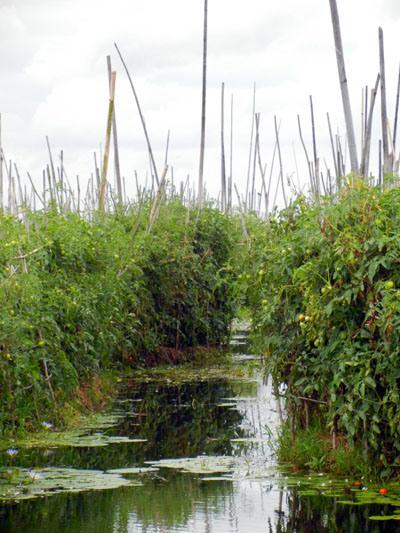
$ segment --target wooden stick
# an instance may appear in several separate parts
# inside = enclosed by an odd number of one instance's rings
[[[130,74],[122,55],[116,43],[113,43],[117,51],[126,73],[132,90],[137,107],[141,121],[148,149],[150,159],[152,168],[152,174],[153,172],[156,180],[158,186],[159,184],[159,179],[157,170],[150,141],[145,122],[137,94]]]
[[[310,95],[310,107],[311,115],[312,135],[313,145],[314,165],[315,172],[314,174],[315,178],[316,192],[318,196],[320,194],[319,177],[319,161],[317,155],[316,141],[315,126],[314,113],[312,95]]]
[[[198,206],[201,207],[203,202],[204,186],[204,165],[205,145],[206,123],[206,104],[207,82],[207,54],[208,22],[208,0],[204,0],[204,15],[203,38],[203,58],[202,81],[202,97],[201,122],[200,156],[198,186]]]
[[[316,188],[314,183],[314,179],[310,159],[308,153],[302,133],[301,123],[300,121],[300,117],[301,116],[297,115],[298,125],[298,129],[301,142],[305,155],[309,171],[310,183],[311,187],[311,191],[314,195],[316,192]]]
[[[398,119],[399,112],[400,94],[400,67],[399,65],[399,70],[397,88],[396,99],[395,114],[394,123],[393,140],[393,144],[395,150],[396,148],[397,133]]]
[[[99,209],[104,212],[105,206],[105,194],[107,186],[107,175],[109,156],[111,136],[112,126],[112,121],[114,105],[115,90],[116,76],[116,72],[112,72],[111,78],[111,82],[109,104],[107,124],[106,131],[106,137],[104,155],[101,178],[99,194]]]
[[[383,170],[384,174],[391,173],[393,165],[389,153],[389,145],[387,127],[387,123],[388,119],[387,110],[386,83],[384,48],[384,40],[382,27],[379,27],[379,50],[380,66],[381,100],[381,110],[382,132],[383,163]]]
[[[282,159],[280,146],[279,137],[279,133],[277,123],[276,116],[274,116],[274,120],[275,132],[277,146],[279,163],[280,169],[280,178],[285,208],[289,207],[288,206],[285,190],[285,186],[284,182],[283,171]]]
[[[380,74],[378,73],[374,89],[372,89],[371,94],[370,103],[370,107],[368,115],[366,135],[365,134],[364,150],[362,156],[361,167],[360,171],[362,178],[366,180],[368,176],[369,170],[369,164],[371,144],[372,133],[373,115],[376,98],[379,86],[380,78]]]
[[[221,205],[222,211],[226,211],[227,205],[227,192],[226,171],[225,148],[225,92],[225,86],[224,81],[221,86]]]
[[[333,159],[335,171],[336,179],[339,180],[339,172],[335,151],[333,138],[329,113],[327,113],[327,118],[329,131],[330,141]]]
[[[255,117],[256,95],[256,84],[254,81],[253,88],[253,93],[252,116],[252,120],[251,131],[250,142],[249,153],[248,168],[246,186],[245,200],[245,204],[244,209],[246,210],[249,205],[248,200],[250,181],[251,164],[251,160],[253,152],[253,139],[254,133]]]
[[[230,149],[229,168],[228,191],[228,210],[230,211],[232,208],[232,194],[233,172],[233,93],[231,96],[231,101],[230,124]]]
[[[168,157],[169,153],[170,135],[170,130],[168,130],[167,136],[166,147],[165,154],[164,167],[168,166]]]
[[[330,4],[332,22],[334,37],[338,71],[342,97],[343,106],[346,125],[348,143],[351,163],[351,171],[355,173],[359,171],[356,142],[350,100],[347,77],[346,73],[343,47],[341,33],[339,17],[336,0],[329,0]]]
[[[116,120],[115,101],[114,105],[112,121],[112,130],[113,140],[114,156],[115,174],[117,187],[118,203],[122,204],[123,200],[122,181],[121,183],[120,165],[119,154],[118,137]],[[111,63],[111,59],[110,55],[107,55],[107,66],[109,87],[110,95],[111,93],[112,70]]]

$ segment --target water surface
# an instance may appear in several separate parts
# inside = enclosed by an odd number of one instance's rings
[[[349,505],[348,500],[357,500],[358,494],[345,492],[346,481],[322,476],[296,477],[276,465],[274,457],[275,435],[280,422],[269,382],[263,382],[259,368],[244,376],[234,372],[215,372],[204,368],[176,369],[165,373],[154,371],[121,384],[121,393],[109,422],[87,429],[82,440],[77,436],[74,445],[42,444],[33,448],[19,447],[17,455],[11,459],[4,449],[0,455],[10,474],[18,467],[22,481],[15,482],[19,496],[0,504],[0,532],[137,533],[204,533],[365,532],[395,531],[399,522],[370,520],[370,516],[393,515],[400,508],[395,505]],[[253,359],[247,355],[243,338],[239,335],[234,341],[232,366],[241,368]],[[69,483],[68,472],[76,472],[76,490],[73,494],[63,489],[63,478]],[[40,481],[25,483],[35,467]],[[43,497],[41,492],[46,476],[50,477]],[[58,481],[51,483],[54,475]]]

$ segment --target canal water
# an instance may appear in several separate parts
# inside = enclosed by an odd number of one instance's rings
[[[0,531],[4,533],[205,533],[366,532],[397,531],[397,520],[381,521],[376,519],[385,515],[399,516],[395,502],[359,504],[356,492],[345,490],[349,481],[332,479],[321,473],[301,477],[290,474],[290,468],[276,465],[274,454],[279,418],[278,409],[269,382],[265,381],[254,357],[246,353],[245,337],[239,335],[233,340],[231,360],[218,366],[215,362],[196,367],[148,371],[120,383],[120,394],[112,412],[96,418],[84,429],[61,435],[50,429],[46,438],[29,443],[16,443],[0,452],[2,464],[0,472]]]

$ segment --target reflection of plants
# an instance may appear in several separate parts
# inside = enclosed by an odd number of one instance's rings
[[[142,399],[137,408],[139,412],[138,416],[127,420],[117,430],[127,434],[133,431],[148,441],[141,446],[147,456],[153,459],[164,457],[185,457],[195,455],[200,452],[205,452],[209,454],[230,454],[233,450],[229,439],[244,436],[244,431],[240,426],[243,416],[238,411],[219,406],[222,398],[234,395],[233,390],[226,381],[215,381],[198,383],[194,382],[177,385],[164,385],[160,383],[155,383],[138,385],[134,395]],[[140,426],[129,426],[135,420],[140,420]],[[193,402],[194,398],[201,400]]]

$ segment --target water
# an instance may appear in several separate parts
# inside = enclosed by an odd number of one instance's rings
[[[86,470],[79,479],[92,485],[91,476],[95,479],[92,489],[74,493],[62,492],[61,479],[52,485],[45,497],[7,502],[0,506],[0,532],[65,533],[209,533],[360,532],[396,531],[396,521],[380,522],[369,520],[371,515],[392,514],[395,507],[378,505],[353,506],[338,503],[345,499],[343,495],[327,496],[325,490],[304,492],[303,481],[279,471],[274,459],[274,436],[279,425],[279,418],[269,383],[264,383],[258,370],[252,377],[243,377],[223,368],[207,377],[205,368],[196,370],[175,369],[160,376],[149,373],[145,379],[131,380],[121,386],[121,394],[115,410],[117,417],[101,434],[106,437],[131,437],[138,442],[112,442],[105,446],[63,446],[45,445],[31,449],[21,448],[13,460],[3,451],[1,455],[3,462],[13,468],[54,467]],[[142,466],[143,471],[130,474],[107,474],[113,482],[131,480],[135,485],[107,489],[102,486],[103,471]],[[233,349],[234,366],[240,368],[252,358],[244,353],[243,340],[238,338]],[[320,486],[337,482],[316,476],[309,483]],[[21,484],[18,491],[28,497],[34,486]],[[87,431],[96,440],[96,428]],[[181,459],[180,463],[165,461],[169,459]]]

